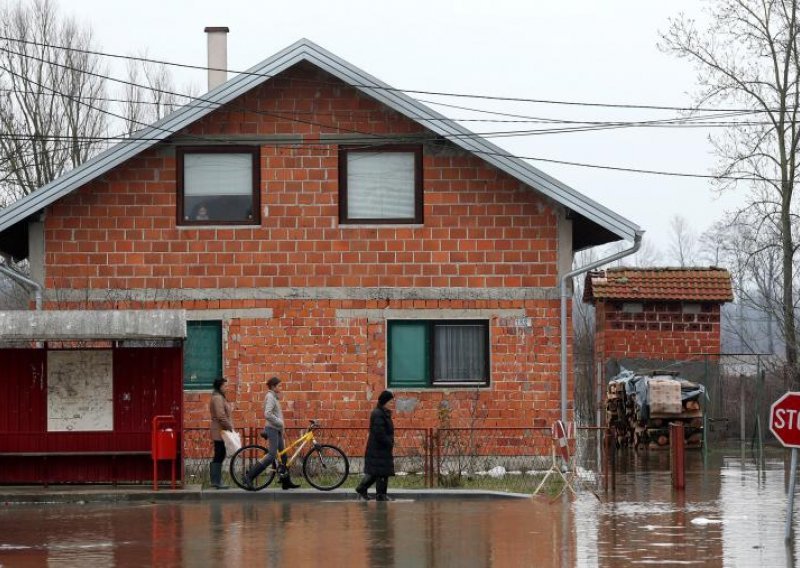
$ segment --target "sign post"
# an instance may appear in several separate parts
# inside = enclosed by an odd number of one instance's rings
[[[785,526],[785,540],[789,540],[791,535],[794,496],[796,481],[797,457],[797,450],[800,446],[800,392],[787,392],[772,404],[770,411],[770,430],[783,446],[791,448],[791,467],[786,525]]]

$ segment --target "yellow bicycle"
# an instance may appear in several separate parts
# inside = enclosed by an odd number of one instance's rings
[[[310,485],[319,490],[328,491],[335,489],[343,484],[349,473],[349,461],[345,453],[334,445],[318,443],[313,432],[321,426],[314,420],[299,438],[287,445],[283,451],[279,452],[279,460],[290,454],[284,463],[289,469],[306,446],[312,444],[309,450],[304,456],[302,462],[302,475]],[[247,473],[258,464],[265,465],[268,458],[268,449],[258,444],[253,444],[242,447],[230,459],[230,475],[236,485],[243,489],[257,491],[265,488],[272,482],[277,472],[275,460],[253,479],[249,486],[245,480]]]

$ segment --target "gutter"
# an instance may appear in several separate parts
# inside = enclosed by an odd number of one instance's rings
[[[644,232],[636,230],[633,245],[629,248],[569,272],[562,276],[560,285],[561,291],[561,360],[560,369],[561,419],[563,423],[567,424],[567,366],[568,362],[567,351],[567,300],[569,296],[567,289],[567,281],[574,277],[604,265],[635,253],[639,250]]]
[[[28,289],[33,289],[36,310],[42,310],[43,300],[43,286],[37,282],[25,276],[16,270],[12,269],[8,258],[3,256],[5,262],[0,264],[0,273],[4,274],[24,287]]]

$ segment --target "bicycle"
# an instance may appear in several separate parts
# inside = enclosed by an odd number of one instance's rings
[[[334,445],[318,443],[313,432],[321,426],[313,419],[306,430],[298,439],[287,445],[283,451],[279,452],[278,460],[297,448],[286,461],[286,469],[290,468],[307,444],[311,443],[311,447],[302,460],[302,475],[310,485],[318,490],[329,491],[337,488],[343,484],[349,473],[349,461],[345,453]],[[270,485],[277,472],[275,461],[254,478],[249,486],[245,482],[245,476],[257,462],[264,464],[267,459],[268,449],[258,444],[250,444],[239,449],[231,458],[229,471],[234,483],[242,489],[258,491]]]

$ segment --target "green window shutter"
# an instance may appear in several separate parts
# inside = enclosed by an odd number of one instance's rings
[[[211,389],[214,380],[222,376],[222,325],[220,321],[189,321],[187,325],[187,336],[184,346],[184,389]]]
[[[423,387],[429,385],[429,363],[428,359],[429,343],[429,327],[426,321],[389,321],[388,326],[388,378],[390,387],[404,388]]]

